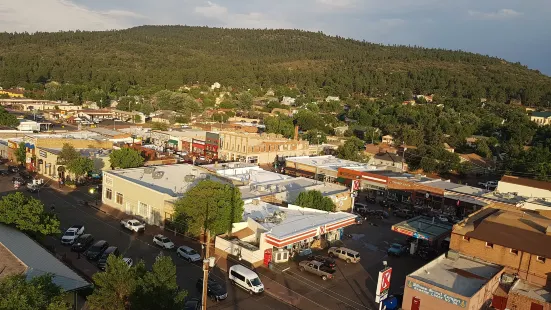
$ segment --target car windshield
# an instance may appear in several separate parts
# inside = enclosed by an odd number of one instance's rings
[[[397,244],[392,244],[391,247],[393,248],[400,249],[401,247],[401,245]]]
[[[75,232],[73,231],[69,231],[64,234],[67,236],[74,236],[75,234]]]
[[[258,286],[262,284],[259,278],[255,278],[250,281],[253,286]]]
[[[198,254],[195,250],[191,249],[187,250],[187,253],[190,255],[194,255]]]
[[[161,242],[165,243],[169,243],[171,241],[167,238],[160,238]]]

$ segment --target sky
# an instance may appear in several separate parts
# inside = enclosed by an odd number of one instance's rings
[[[336,0],[136,0],[0,0],[0,31],[15,32],[57,31],[64,30],[97,30],[120,29],[141,25],[163,25],[172,24],[240,28],[285,28],[321,31],[327,34],[386,44],[399,44],[462,50],[495,56],[514,62],[518,62],[551,76],[551,1],[546,0]]]

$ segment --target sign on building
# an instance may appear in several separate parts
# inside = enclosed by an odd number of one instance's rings
[[[424,286],[418,283],[414,282],[410,280],[407,280],[407,287],[430,296],[444,301],[448,303],[465,309],[467,305],[467,301],[460,298],[454,297],[442,292]]]

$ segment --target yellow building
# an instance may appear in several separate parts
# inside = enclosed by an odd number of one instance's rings
[[[280,135],[270,134],[238,133],[232,132],[220,132],[219,159],[230,161],[237,161],[262,164],[273,163],[277,156],[278,159],[289,157],[304,156],[315,155],[315,150],[310,150],[308,141],[286,139]]]
[[[8,89],[6,90],[0,89],[0,95],[7,95],[11,98],[24,98],[23,91],[12,89]]]
[[[531,121],[532,121],[541,126],[550,125],[551,123],[551,112],[533,112],[531,116]]]
[[[52,179],[57,180],[60,178],[73,180],[75,179],[75,175],[67,171],[64,164],[61,163],[58,158],[61,148],[51,148],[37,147],[35,152],[36,160],[36,171],[43,176]],[[109,160],[109,154],[110,150],[94,149],[77,149],[82,156],[90,158],[94,161],[94,172],[109,170],[112,168]]]

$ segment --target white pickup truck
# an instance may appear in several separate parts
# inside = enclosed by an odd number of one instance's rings
[[[134,232],[141,232],[145,231],[145,224],[137,220],[133,219],[126,219],[121,221],[120,223],[122,227],[123,227]]]

